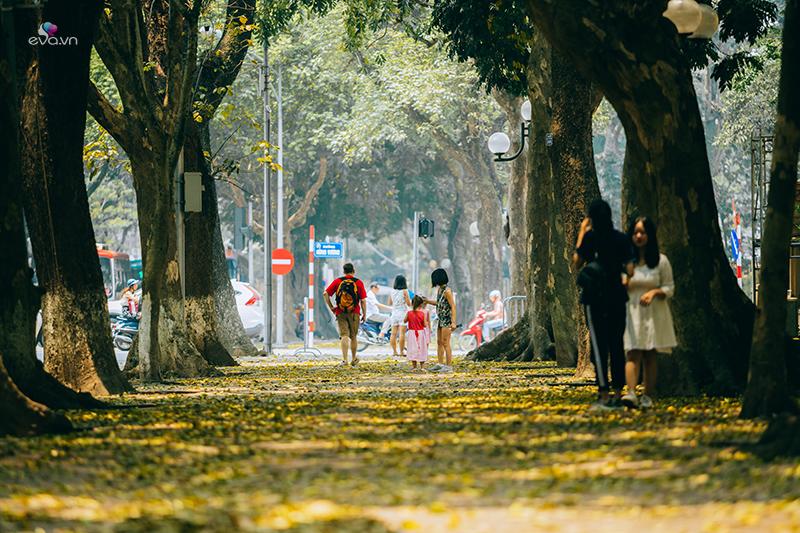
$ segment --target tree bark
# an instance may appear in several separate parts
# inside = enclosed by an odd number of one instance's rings
[[[43,19],[58,21],[78,38],[78,46],[42,46],[37,48],[38,60],[30,67],[22,106],[22,128],[25,150],[22,163],[28,227],[35,259],[39,284],[44,291],[42,312],[45,343],[45,370],[75,390],[104,395],[133,391],[121,372],[115,358],[110,331],[110,323],[83,174],[83,148],[89,63],[94,31],[101,4],[93,0],[77,2],[54,0],[45,5]]]
[[[177,244],[178,237],[174,206],[176,193],[169,158],[151,153],[132,155],[129,151],[137,196],[137,202],[144,264],[142,316],[138,337],[139,376],[146,381],[158,381],[167,376],[189,377],[213,374],[213,370],[192,343],[186,325],[186,316],[182,291]]]
[[[237,364],[233,357],[252,356],[259,353],[244,331],[237,310],[225,259],[219,220],[216,184],[213,178],[210,162],[210,143],[209,124],[227,92],[237,77],[245,58],[252,35],[251,27],[255,16],[255,0],[231,0],[227,5],[225,30],[215,49],[206,54],[199,63],[196,76],[198,80],[193,109],[200,122],[187,118],[187,136],[185,146],[185,170],[202,172],[203,208],[201,213],[186,214],[186,316],[190,339],[208,362],[217,366],[233,366]]]
[[[65,433],[72,430],[72,425],[64,415],[52,411],[43,405],[32,401],[23,394],[16,386],[7,372],[0,356],[0,435],[12,435],[19,436],[49,433]]]
[[[693,392],[730,393],[740,390],[745,380],[753,313],[752,307],[738,286],[726,259],[720,235],[701,119],[692,83],[690,67],[680,51],[675,27],[663,16],[664,2],[637,1],[603,6],[578,1],[528,0],[529,11],[536,26],[589,79],[598,85],[617,112],[625,128],[627,141],[624,183],[626,204],[623,210],[630,217],[635,211],[653,217],[659,225],[659,239],[674,268],[677,294],[671,303],[680,345],[671,358],[661,358],[675,367],[660,382],[671,392]]]
[[[550,225],[552,170],[545,140],[550,128],[551,116],[552,81],[551,76],[552,55],[550,46],[541,35],[535,34],[531,44],[532,51],[527,73],[528,85],[528,95],[532,109],[532,117],[528,142],[527,157],[528,178],[527,183],[527,235],[530,271],[530,292],[528,296],[528,317],[530,321],[530,343],[524,354],[519,354],[522,360],[543,359],[549,358],[554,349],[551,316],[552,293],[548,291],[550,235]]]
[[[741,416],[747,418],[767,416],[787,411],[796,411],[797,407],[792,400],[787,381],[787,362],[789,339],[784,327],[787,315],[786,297],[788,286],[789,247],[792,236],[797,180],[798,154],[800,147],[800,101],[797,97],[796,88],[800,81],[800,0],[790,0],[786,2],[781,59],[781,71],[768,201],[761,246],[760,297],[753,333],[748,382],[744,397]],[[800,439],[795,439],[795,449],[800,451]]]
[[[0,15],[0,26],[5,38],[0,40],[0,130],[10,133],[0,144],[0,197],[0,434],[12,434],[16,435],[69,430],[71,426],[67,419],[28,399],[14,383],[3,362],[5,356],[12,355],[15,359],[34,356],[35,341],[34,324],[38,297],[32,282],[32,272],[28,266],[23,217],[20,164],[21,154],[18,130],[19,118],[19,102],[16,78],[17,67],[11,62],[19,37],[28,38],[24,31],[15,32],[17,26],[20,30],[30,28],[29,24],[17,24],[14,11],[3,6]]]
[[[476,360],[487,360],[504,359],[526,361],[549,358],[554,352],[550,310],[553,296],[548,291],[552,171],[545,139],[550,127],[551,117],[551,50],[546,40],[537,32],[531,42],[531,53],[527,70],[528,94],[532,110],[527,151],[519,157],[526,157],[526,203],[525,222],[527,298],[526,327],[512,328],[491,342],[482,345],[467,356]],[[526,346],[518,353],[503,353],[508,346]]]
[[[120,0],[111,0],[110,6],[102,15],[96,49],[115,81],[122,103],[122,111],[116,110],[93,85],[89,91],[89,110],[98,123],[112,135],[127,153],[131,162],[143,255],[143,302],[137,350],[139,374],[144,381],[160,381],[166,374],[186,377],[212,374],[213,370],[191,342],[187,329],[178,252],[176,171],[184,141],[186,124],[192,108],[192,89],[196,70],[197,18],[203,2],[188,7],[165,0],[155,0],[144,10],[141,5]]]
[[[239,357],[256,355],[258,351],[246,335],[236,308],[235,299],[228,272],[219,221],[216,185],[204,152],[209,151],[208,128],[204,121],[203,125],[189,123],[185,146],[185,170],[202,172],[203,191],[202,196],[202,213],[186,213],[186,320],[191,342],[209,363],[216,366],[237,366],[233,356]]]
[[[592,375],[593,369],[590,358],[589,337],[576,283],[577,272],[572,272],[570,266],[579,226],[587,211],[588,203],[601,196],[595,170],[592,139],[592,115],[599,103],[597,93],[589,82],[579,74],[572,64],[558,52],[552,54],[552,117],[551,128],[553,143],[549,150],[553,176],[551,194],[548,291],[553,293],[551,312],[557,364],[562,367],[576,366],[576,374],[580,376]]]

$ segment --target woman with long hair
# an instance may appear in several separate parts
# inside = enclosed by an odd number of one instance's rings
[[[642,216],[635,219],[629,228],[629,235],[636,252],[635,268],[627,287],[629,298],[627,305],[627,325],[624,336],[624,346],[626,354],[626,368],[627,394],[621,398],[626,406],[633,408],[640,407],[644,409],[652,407],[651,397],[654,392],[657,374],[656,353],[669,353],[677,344],[671,312],[667,300],[674,296],[674,283],[671,265],[666,256],[660,252],[657,237],[655,223],[649,218]],[[644,378],[644,393],[640,398],[635,394],[642,365]]]
[[[625,379],[625,361],[623,335],[625,330],[627,293],[623,283],[623,274],[633,275],[633,253],[630,241],[624,233],[613,228],[610,205],[598,198],[589,205],[588,216],[581,223],[573,257],[573,268],[585,267],[578,278],[579,284],[583,281],[581,297],[590,334],[592,361],[595,367],[598,390],[598,401],[592,406],[592,410],[602,410],[622,406],[621,397]],[[607,379],[610,359],[611,383]],[[616,395],[610,394],[612,387]]]
[[[408,289],[406,278],[402,275],[397,275],[394,281],[393,288],[390,296],[392,312],[389,319],[384,322],[381,334],[384,334],[387,328],[391,328],[390,342],[393,352],[393,356],[405,355],[405,333],[406,327],[405,320],[408,309],[411,307],[411,300]],[[399,355],[398,352],[398,344],[399,346]]]

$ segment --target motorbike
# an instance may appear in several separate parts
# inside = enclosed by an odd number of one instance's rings
[[[357,352],[361,352],[371,345],[386,345],[389,343],[390,335],[390,331],[388,331],[382,336],[380,332],[383,323],[368,320],[360,325],[357,338],[358,342]]]
[[[123,351],[129,351],[138,332],[139,326],[139,319],[135,316],[131,314],[127,305],[123,305],[122,312],[112,323],[112,337],[114,345],[119,349]]]
[[[480,309],[460,334],[458,340],[458,345],[461,350],[468,352],[474,349],[483,342],[483,332],[482,330],[488,311],[484,309]]]

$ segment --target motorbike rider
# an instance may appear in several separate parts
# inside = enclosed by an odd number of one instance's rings
[[[494,330],[502,328],[505,322],[504,309],[501,292],[498,290],[492,290],[489,295],[490,301],[493,309],[487,313],[483,325],[482,337],[484,342],[488,342],[490,333]]]
[[[392,311],[392,307],[379,302],[377,298],[380,289],[378,282],[372,282],[367,292],[366,305],[367,321],[370,321],[382,324],[389,318],[388,314],[381,313],[380,310]]]
[[[127,285],[122,294],[123,304],[123,308],[127,307],[129,315],[139,320],[140,316],[139,301],[136,293],[139,289],[139,281],[135,279],[128,279]]]

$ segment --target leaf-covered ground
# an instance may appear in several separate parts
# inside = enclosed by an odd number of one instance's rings
[[[0,530],[127,531],[431,531],[499,532],[510,531],[800,531],[800,463],[789,459],[765,464],[739,446],[756,440],[764,425],[737,419],[738,401],[727,399],[663,399],[652,412],[588,413],[592,390],[549,364],[518,365],[459,363],[453,375],[409,373],[397,362],[371,362],[354,369],[336,367],[332,362],[289,363],[272,361],[226,370],[223,378],[178,381],[167,385],[140,387],[141,393],[113,401],[119,409],[68,413],[80,431],[66,436],[0,440]]]

